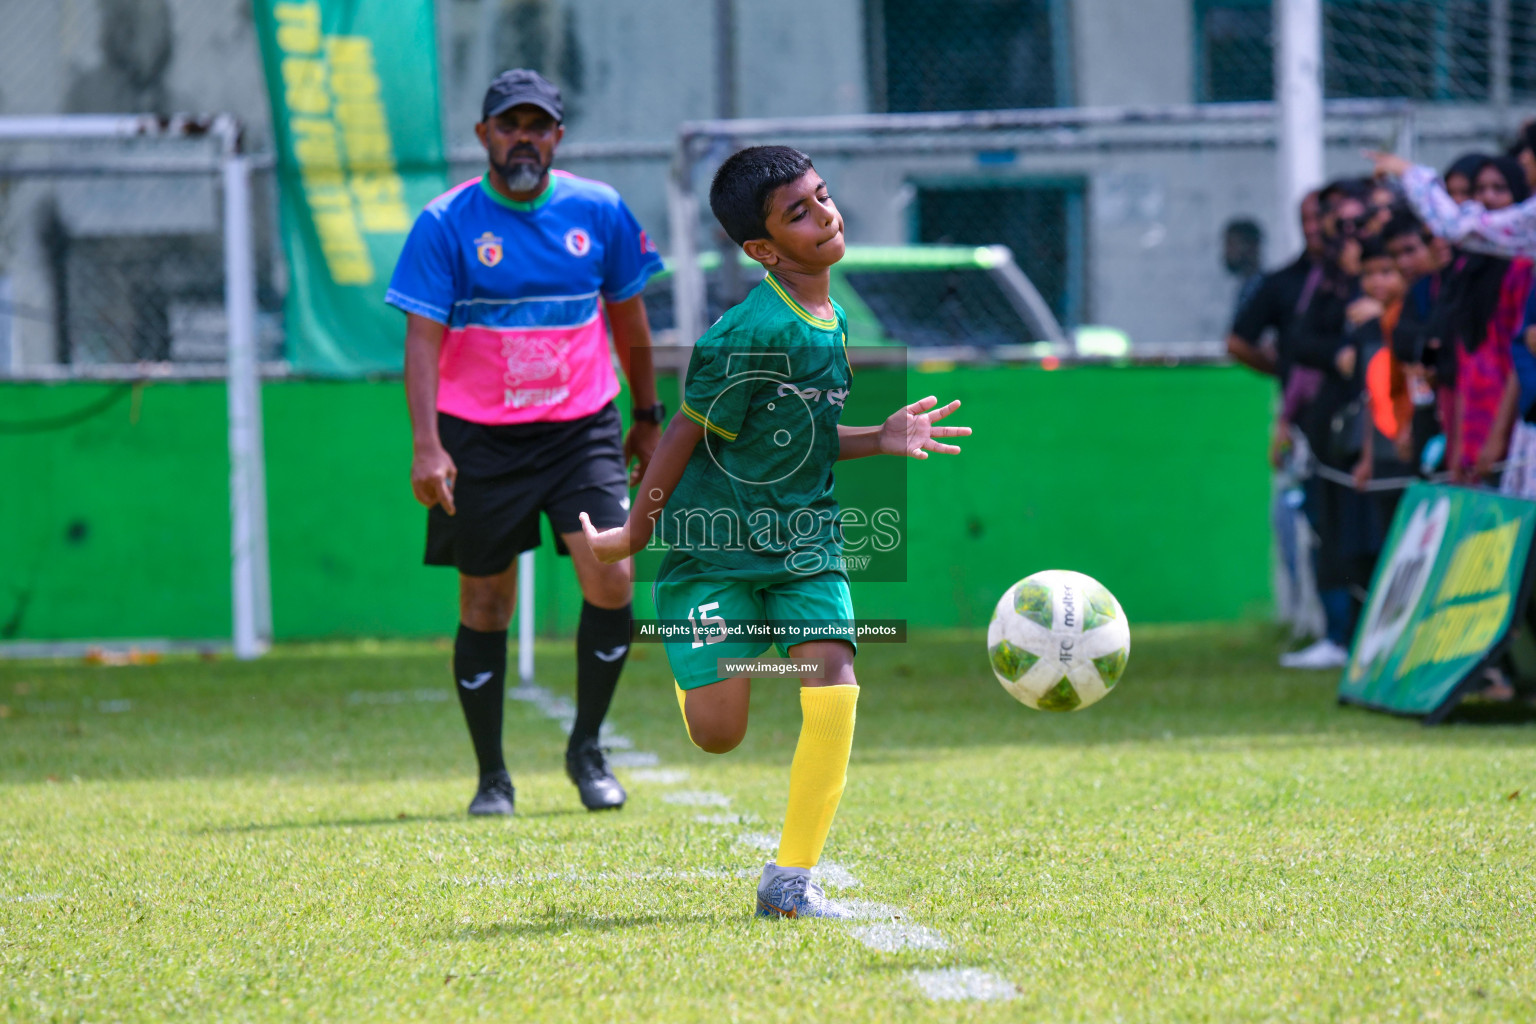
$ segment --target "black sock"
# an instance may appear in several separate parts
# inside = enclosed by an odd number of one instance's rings
[[[619,677],[627,657],[632,630],[632,605],[626,605],[619,609],[604,609],[583,601],[577,632],[577,711],[570,739],[572,748],[583,741],[596,738],[611,701]]]
[[[456,689],[470,734],[482,776],[505,768],[502,750],[504,687],[507,659],[507,631],[479,632],[461,624],[456,635],[453,664]]]

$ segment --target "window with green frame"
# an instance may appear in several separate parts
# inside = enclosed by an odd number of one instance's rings
[[[1323,0],[1324,94],[1331,98],[1403,98],[1428,101],[1486,102],[1493,78],[1489,0]],[[1270,0],[1195,0],[1196,99],[1201,102],[1267,100],[1273,97],[1272,6]],[[1531,26],[1536,15],[1536,0],[1508,0],[1512,96],[1536,97],[1536,62],[1530,54]]]

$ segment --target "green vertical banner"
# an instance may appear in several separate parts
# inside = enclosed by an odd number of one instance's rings
[[[1504,648],[1528,592],[1533,531],[1536,527],[1536,503],[1469,488],[1416,484],[1404,494],[1380,559],[1367,604],[1339,690],[1339,700],[1393,713],[1423,717],[1432,724],[1450,712],[1466,686],[1476,686],[1478,671]]]
[[[283,243],[290,273],[285,313],[289,361],[301,372],[340,376],[399,370],[403,363],[403,326],[399,314],[383,305],[382,295],[416,213],[447,186],[441,129],[433,0],[255,0],[254,10],[274,124]]]

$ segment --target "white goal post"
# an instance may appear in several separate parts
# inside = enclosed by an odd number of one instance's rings
[[[4,176],[134,173],[138,174],[203,175],[222,183],[222,244],[227,355],[226,366],[231,529],[232,650],[238,659],[256,659],[270,647],[273,634],[267,532],[266,496],[257,340],[256,274],[252,219],[251,158],[242,151],[240,124],[228,115],[162,118],[150,115],[69,115],[61,116],[0,116],[0,144],[116,142],[208,138],[217,143],[215,154],[91,153],[88,161],[14,159],[0,165]],[[144,375],[141,367],[133,364],[93,364],[86,373],[69,366],[49,367],[51,379],[130,379]],[[79,645],[26,645],[32,647],[65,648]]]

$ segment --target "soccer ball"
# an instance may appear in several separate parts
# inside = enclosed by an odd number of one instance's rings
[[[1009,588],[998,602],[988,629],[988,649],[994,674],[1011,695],[1029,707],[1049,711],[1074,711],[1095,704],[1115,686],[1125,669],[1130,649],[1129,625],[1117,600],[1101,583],[1081,573],[1049,569],[1029,576]]]

